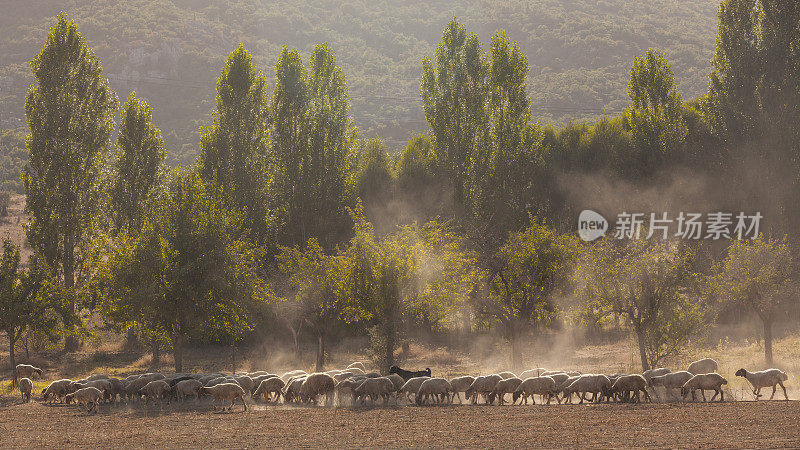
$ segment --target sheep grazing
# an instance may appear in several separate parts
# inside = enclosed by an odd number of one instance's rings
[[[304,401],[313,402],[311,403],[317,404],[319,396],[325,395],[325,405],[328,406],[332,405],[334,396],[335,380],[329,375],[322,373],[315,373],[308,376],[308,377],[302,385],[300,389],[300,398]]]
[[[171,391],[170,384],[163,380],[156,380],[148,383],[139,390],[139,395],[143,395],[145,398],[145,407],[149,403],[150,399],[154,399],[161,400],[166,398],[169,405],[170,401],[169,395]]]
[[[304,376],[308,374],[304,371],[300,370],[293,370],[288,372],[287,372],[280,376],[281,379],[286,383],[292,378],[299,376]]]
[[[712,402],[719,394],[720,398],[720,402],[724,401],[724,395],[721,386],[727,384],[727,380],[717,373],[709,373],[705,374],[699,374],[695,375],[684,384],[681,389],[681,395],[684,400],[691,391],[693,401],[696,401],[695,392],[698,388],[701,392],[704,402],[707,401],[704,392],[706,390],[714,390],[715,394],[711,399]]]
[[[642,375],[648,383],[652,377],[665,375],[672,372],[667,368],[657,368],[655,369],[650,369],[643,372]]]
[[[70,379],[61,379],[51,382],[42,392],[42,397],[43,401],[48,401],[48,398],[51,403],[56,400],[63,403],[65,400],[65,396],[70,393],[67,388],[74,382]]]
[[[498,374],[502,379],[517,378],[517,377],[514,373],[507,371],[502,371],[504,372],[499,372]]]
[[[543,375],[541,376],[546,376],[552,378],[555,382],[557,386],[559,386],[565,381],[571,377],[568,374],[564,373],[554,373],[556,374],[548,375]]]
[[[474,377],[470,376],[463,376],[454,378],[449,381],[452,389],[452,395],[450,400],[451,404],[454,398],[459,398],[459,404],[462,404],[460,393],[465,391],[471,386],[475,379]]]
[[[194,396],[196,403],[198,403],[202,386],[202,382],[201,384],[200,381],[193,379],[189,379],[180,381],[174,386],[173,391],[178,400],[183,402],[187,396]]]
[[[231,411],[236,399],[240,399],[245,411],[247,411],[247,406],[244,398],[245,392],[243,388],[237,384],[233,383],[223,383],[210,387],[202,387],[201,389],[202,393],[210,395],[212,398],[212,405],[216,411],[215,401],[220,400],[220,401],[223,412],[225,408],[225,401],[230,400],[231,404],[228,410]]]
[[[23,402],[30,402],[32,389],[33,389],[33,385],[32,380],[26,377],[18,379],[18,386]]]
[[[300,399],[300,391],[302,386],[306,379],[306,375],[304,375],[291,378],[286,382],[282,393],[285,403],[298,402]]]
[[[531,369],[523,371],[519,376],[520,379],[524,380],[528,378],[537,377],[541,376],[544,372],[547,372],[547,369],[541,368],[537,368],[535,369]]]
[[[350,372],[343,372],[333,376],[334,379],[337,383],[352,377],[354,376],[354,374]]]
[[[413,371],[405,370],[395,365],[391,366],[389,372],[390,374],[395,373],[399,375],[406,381],[416,377],[431,377],[432,373],[430,368],[426,368],[425,370],[417,371]]]
[[[99,402],[103,395],[102,391],[94,387],[86,387],[77,390],[74,392],[66,395],[66,400],[68,404],[73,400],[75,400],[79,407],[84,406],[89,414],[92,410],[99,411]]]
[[[257,400],[262,394],[267,402],[274,401],[276,402],[281,398],[282,390],[285,386],[285,383],[279,377],[270,377],[261,381],[259,385],[253,393],[253,398]]]
[[[503,405],[505,401],[505,394],[513,394],[522,382],[524,380],[514,377],[511,378],[507,378],[502,380],[497,383],[492,391],[489,395],[489,403],[493,404],[495,398],[498,398],[498,405]]]
[[[773,390],[769,400],[772,400],[775,394],[777,386],[780,385],[784,392],[785,400],[789,400],[787,392],[783,382],[784,381],[789,380],[787,374],[778,369],[771,369],[754,372],[748,372],[745,368],[740,368],[735,374],[735,376],[744,377],[750,383],[753,388],[753,393],[757,400],[761,397],[760,390],[765,387],[772,387]]]
[[[340,406],[343,404],[346,397],[350,397],[351,401],[351,405],[355,403],[354,390],[366,379],[356,380],[351,378],[342,381],[337,384],[335,389],[336,393],[337,402]]]
[[[365,403],[366,397],[370,397],[370,403],[374,405],[375,401],[379,398],[383,398],[384,402],[384,405],[388,405],[389,398],[394,389],[394,383],[388,378],[381,377],[379,378],[367,378],[358,386],[353,390],[354,402],[358,400],[362,405]]]
[[[139,391],[146,385],[150,382],[147,378],[136,378],[129,383],[125,388],[124,392],[127,400],[135,399],[139,399],[140,397]]]
[[[250,376],[244,375],[240,375],[233,377],[238,384],[248,393],[252,392],[257,386],[254,385],[254,380]]]
[[[361,370],[363,372],[361,373],[366,372],[366,368],[364,363],[362,362],[357,361],[348,365],[346,369],[357,368]]]
[[[597,401],[604,393],[609,391],[611,387],[611,383],[607,376],[601,374],[597,375],[589,374],[584,374],[579,377],[563,390],[564,394],[569,397],[570,403],[572,393],[578,393],[581,400],[579,403],[582,404],[586,399],[586,394],[591,393],[593,396],[591,401]]]
[[[694,375],[687,371],[678,371],[680,372],[669,373],[664,375],[651,377],[648,384],[655,392],[655,387],[660,386],[664,387],[667,394],[676,399],[678,398],[674,393],[673,389],[679,389],[690,379],[694,376]]]
[[[522,381],[512,395],[512,402],[516,403],[518,399],[522,399],[521,403],[526,404],[529,396],[534,405],[535,401],[534,395],[547,396],[547,404],[549,405],[552,398],[555,397],[559,404],[557,384],[555,380],[550,376],[542,376],[540,377],[531,377]]]
[[[477,377],[471,386],[466,390],[465,395],[466,397],[471,399],[472,403],[476,403],[478,395],[483,395],[486,404],[489,404],[489,396],[494,389],[495,385],[503,379],[497,374],[492,374],[494,375],[482,376]]]
[[[705,358],[691,363],[688,368],[687,371],[694,375],[711,373],[715,373],[718,369],[718,365],[716,361],[710,358]]]
[[[396,374],[390,374],[385,377],[391,380],[393,384],[395,393],[396,392],[400,392],[399,391],[405,383],[405,381],[400,375]]]
[[[416,403],[419,405],[427,404],[429,398],[433,400],[434,404],[439,404],[449,401],[452,388],[449,382],[443,378],[428,378],[420,386],[415,398]]]
[[[34,374],[41,379],[43,373],[42,369],[36,367],[31,365],[23,364],[17,364],[15,367],[13,384],[16,385],[17,380],[24,378],[34,378]]]
[[[416,397],[419,388],[424,381],[431,377],[425,376],[415,377],[408,380],[405,383],[401,388],[399,392],[401,394],[405,394],[407,402],[411,402],[409,395],[413,393]]]
[[[647,381],[643,375],[634,374],[632,375],[625,375],[618,377],[611,387],[611,392],[616,400],[617,397],[622,401],[626,401],[630,400],[638,403],[640,401],[640,397],[639,393],[642,392],[646,400],[650,402],[652,401],[646,389],[648,385]]]

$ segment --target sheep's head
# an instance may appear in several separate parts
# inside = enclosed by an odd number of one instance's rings
[[[722,378],[722,380],[721,384],[723,385],[727,385],[728,383],[726,379],[724,378]]]
[[[746,369],[742,368],[740,368],[735,374],[735,376],[742,377],[746,377],[747,372]]]

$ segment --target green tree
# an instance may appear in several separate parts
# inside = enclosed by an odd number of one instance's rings
[[[56,326],[56,317],[52,314],[50,299],[46,294],[46,284],[48,280],[48,276],[46,267],[40,258],[32,258],[30,268],[25,271],[20,265],[20,251],[7,237],[3,242],[3,253],[0,262],[0,330],[6,333],[9,344],[10,365],[12,369],[16,366],[15,351],[15,345],[26,329],[44,332],[50,335]],[[16,371],[13,378],[16,385]]]
[[[113,164],[114,168],[110,199],[113,211],[114,221],[117,229],[127,229],[135,234],[141,228],[147,207],[151,203],[164,174],[164,162],[166,155],[161,131],[152,124],[152,109],[146,101],[138,98],[133,91],[124,105],[117,143],[117,154]]]
[[[349,180],[355,131],[349,112],[349,100],[344,74],[336,64],[336,55],[326,43],[314,47],[309,68],[305,68],[297,51],[284,48],[276,64],[277,83],[272,98],[272,143],[278,163],[277,187],[279,204],[285,208],[285,241],[292,245],[304,245],[310,237],[315,237],[324,248],[330,248],[345,230],[347,219],[345,207],[350,203],[352,180]]]
[[[785,236],[779,239],[762,236],[754,240],[736,240],[729,246],[727,256],[715,266],[711,287],[711,293],[723,300],[749,306],[758,316],[762,323],[764,331],[764,341],[765,361],[768,365],[773,363],[772,328],[775,321],[787,305],[796,297],[796,285],[793,280],[793,258],[791,249]]]
[[[251,231],[256,242],[264,242],[269,233],[268,188],[271,182],[271,164],[269,152],[268,105],[265,76],[257,70],[250,54],[240,45],[228,58],[217,83],[216,110],[214,114],[214,123],[202,130],[199,163],[199,172],[205,181],[209,182],[221,191],[222,196],[229,205],[243,211],[245,215],[246,225]]]
[[[586,302],[586,308],[595,310],[593,314],[601,316],[614,314],[624,320],[636,336],[642,370],[658,367],[665,359],[678,356],[692,337],[698,334],[704,325],[703,316],[704,312],[697,296],[691,295],[696,277],[692,271],[693,253],[687,247],[679,247],[672,243],[641,239],[622,245],[603,239],[596,242],[586,251],[579,265],[578,276],[579,292]]]
[[[56,25],[52,27],[43,49],[30,63],[36,83],[29,90],[26,97],[26,111],[30,132],[27,142],[30,158],[23,174],[26,197],[26,212],[29,216],[27,235],[29,243],[61,277],[66,288],[72,288],[75,283],[76,262],[75,249],[85,244],[103,196],[100,182],[114,125],[113,121],[118,105],[117,97],[102,74],[102,65],[73,22],[63,13],[58,16]],[[65,348],[73,351],[79,343],[73,339],[66,339]]]
[[[486,277],[488,295],[476,298],[475,311],[479,319],[491,325],[499,325],[504,336],[511,344],[511,361],[513,367],[519,368],[521,364],[521,339],[532,326],[549,325],[556,319],[557,313],[554,302],[554,296],[566,291],[569,286],[574,264],[578,255],[578,243],[575,237],[560,234],[555,230],[534,220],[533,224],[523,231],[512,233],[500,250]]]
[[[735,148],[750,143],[756,143],[753,150],[779,168],[792,167],[796,173],[800,169],[796,158],[800,150],[800,54],[800,6],[797,2],[784,0],[723,0],[718,8],[719,26],[716,49],[713,57],[708,96],[705,102],[706,115],[714,133],[729,147]]]
[[[454,199],[457,205],[464,205],[467,200],[469,178],[473,160],[480,146],[485,145],[488,131],[488,119],[485,105],[488,91],[487,80],[488,69],[478,36],[474,34],[468,35],[465,26],[453,18],[445,28],[441,42],[437,48],[433,61],[427,58],[423,60],[421,88],[421,95],[426,118],[434,138],[434,154],[437,172],[448,177],[454,193]]]
[[[626,112],[627,120],[631,129],[633,142],[638,156],[636,163],[642,177],[648,175],[665,164],[680,159],[687,133],[682,113],[682,99],[676,88],[673,72],[663,53],[649,49],[644,56],[635,56],[631,71],[631,77],[627,89],[631,102]]]
[[[169,184],[168,191],[155,213],[136,238],[118,243],[117,250],[111,255],[102,275],[105,292],[102,309],[109,320],[117,322],[136,322],[147,328],[165,333],[172,341],[176,373],[183,371],[183,347],[187,338],[193,336],[237,339],[243,332],[251,329],[253,314],[258,312],[263,302],[263,290],[256,272],[256,251],[242,239],[243,226],[241,214],[227,208],[207,191],[197,174],[179,172]]]

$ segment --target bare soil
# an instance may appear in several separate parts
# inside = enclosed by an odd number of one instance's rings
[[[238,403],[232,412],[215,412],[208,404],[164,406],[163,411],[153,405],[145,412],[141,406],[102,406],[99,414],[87,415],[73,406],[45,405],[36,401],[26,404],[5,396],[0,403],[0,447],[21,448],[32,446],[88,447],[254,447],[577,447],[606,448],[611,447],[800,448],[800,402],[794,401],[622,405],[618,404],[581,405],[397,407],[382,408],[270,407],[254,405],[245,413]]]

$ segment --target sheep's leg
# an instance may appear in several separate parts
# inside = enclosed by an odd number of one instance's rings
[[[774,396],[776,391],[777,385],[773,385],[773,390],[771,395],[769,399],[770,400],[772,400]]]
[[[783,390],[785,396],[785,400],[789,401],[788,396],[788,395],[785,387],[782,382],[783,381],[778,381],[778,383],[781,387]]]
[[[704,402],[708,402],[707,401],[706,397],[704,393],[704,389],[700,389],[701,394]]]
[[[716,398],[720,391],[716,390],[715,389],[714,394],[711,399],[712,403],[713,402],[715,398]]]

